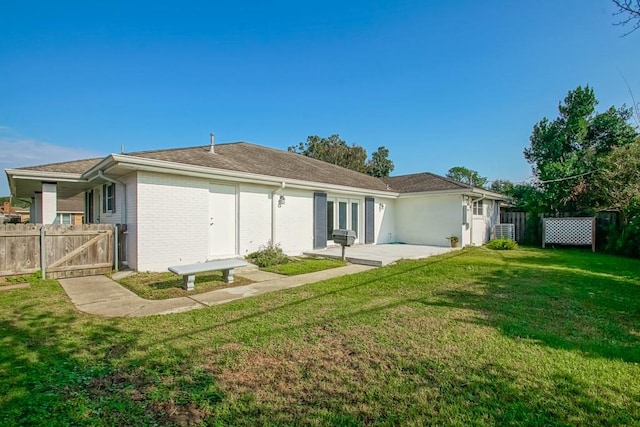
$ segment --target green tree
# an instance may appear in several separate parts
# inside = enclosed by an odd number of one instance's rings
[[[372,153],[371,159],[366,164],[367,173],[372,176],[379,177],[387,177],[393,171],[394,167],[394,163],[389,158],[389,151],[386,147],[382,146],[377,148],[376,152]]]
[[[336,134],[326,138],[315,135],[307,137],[306,142],[301,142],[296,145],[288,147],[288,151],[300,154],[363,173],[378,177],[388,176],[390,172],[394,169],[394,164],[389,158],[389,150],[383,146],[379,147],[377,151],[373,153],[371,159],[367,160],[367,154],[364,148],[356,144],[349,145]]]
[[[631,110],[624,107],[618,109],[611,107],[603,113],[597,113],[595,108],[598,102],[592,88],[579,86],[570,92],[558,108],[559,116],[552,121],[545,117],[534,126],[530,141],[530,146],[524,150],[525,159],[532,165],[533,172],[537,179],[537,185],[543,193],[543,204],[548,212],[592,212],[602,194],[593,189],[593,175],[598,169],[602,160],[614,147],[626,145],[634,140],[636,133],[628,121],[632,114]]]
[[[306,142],[301,142],[297,145],[288,147],[288,151],[297,153],[343,167],[364,173],[366,172],[366,150],[362,147],[355,144],[350,146],[336,134],[326,138],[315,135],[308,136]]]
[[[480,176],[478,172],[461,166],[456,166],[449,169],[446,175],[449,178],[479,188],[483,188],[487,181],[487,177]]]
[[[500,194],[511,195],[512,190],[513,192],[514,185],[511,181],[498,179],[492,182],[489,188],[490,190]]]
[[[619,220],[615,227],[611,229],[607,238],[607,249],[624,255],[636,257],[640,256],[640,136],[632,143],[614,148],[608,156],[603,160],[602,165],[596,177],[597,186],[604,196],[602,209],[618,211]]]

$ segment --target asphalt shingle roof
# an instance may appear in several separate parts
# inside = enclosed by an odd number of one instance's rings
[[[19,170],[29,170],[49,172],[70,173],[82,174],[83,173],[100,162],[104,158],[94,158],[90,159],[85,159],[66,162],[55,163],[36,166],[17,168]]]
[[[456,190],[466,190],[474,188],[469,185],[444,177],[427,172],[414,174],[382,178],[383,181],[389,185],[392,189],[401,193]]]
[[[128,156],[227,170],[250,173],[274,177],[353,187],[381,191],[388,191],[386,184],[380,179],[298,154],[266,147],[244,142],[215,144],[215,154],[209,153],[209,145],[195,147],[127,153]]]
[[[405,193],[472,189],[473,187],[442,176],[426,172],[392,177],[377,178],[295,153],[257,145],[245,142],[215,144],[215,153],[209,153],[210,145],[193,147],[135,152],[123,154],[128,156],[231,171],[249,173],[286,179],[292,179],[373,190]],[[17,169],[51,172],[73,173],[82,174],[100,162],[103,158],[94,158],[20,168]]]

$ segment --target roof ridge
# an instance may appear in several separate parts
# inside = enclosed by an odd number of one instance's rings
[[[166,148],[160,149],[148,150],[136,151],[127,153],[127,152],[120,154],[128,155],[132,156],[138,154],[144,154],[166,152],[177,151],[195,149],[199,148],[203,148],[207,149],[211,146],[209,145],[202,145],[182,147]],[[226,142],[218,143],[214,144],[214,147],[218,146],[240,144],[251,144],[243,141],[237,141],[235,142]],[[254,143],[250,145],[255,145]]]

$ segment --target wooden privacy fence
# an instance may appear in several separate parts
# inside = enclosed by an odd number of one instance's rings
[[[527,212],[513,212],[505,211],[500,213],[500,223],[505,224],[514,224],[514,240],[518,242],[522,242],[523,240],[526,227],[527,217]]]
[[[52,278],[65,278],[109,273],[114,265],[114,260],[117,255],[115,248],[119,245],[114,242],[115,238],[119,233],[114,232],[115,226],[108,224],[55,225],[30,224],[5,224],[0,226],[0,275],[30,274],[42,269],[43,277]]]

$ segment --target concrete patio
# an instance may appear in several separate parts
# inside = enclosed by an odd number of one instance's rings
[[[401,259],[418,259],[446,253],[460,249],[448,247],[422,245],[400,244],[384,244],[380,245],[356,245],[346,248],[346,260],[353,264],[357,264],[373,266],[383,266],[397,261]],[[323,257],[337,259],[341,259],[342,253],[342,249],[339,245],[325,249],[304,252],[305,255]]]

